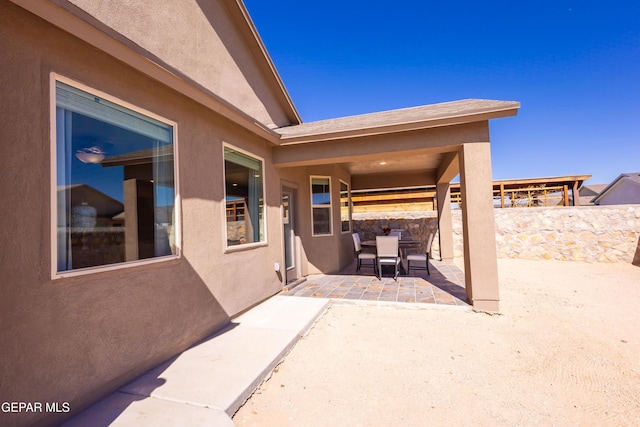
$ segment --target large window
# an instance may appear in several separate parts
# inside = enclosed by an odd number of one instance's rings
[[[232,246],[265,241],[264,199],[263,176],[263,164],[262,160],[250,156],[230,147],[226,146],[224,150],[225,169],[227,245]]]
[[[340,204],[341,226],[341,232],[346,233],[350,231],[350,203],[349,184],[348,184],[340,180]]]
[[[174,255],[178,253],[175,222],[176,193],[174,170],[174,126],[126,107],[95,93],[91,93],[60,81],[56,81],[55,147],[56,217],[57,273],[90,267],[94,267]]]
[[[332,235],[331,218],[331,208],[330,177],[315,177],[311,176],[311,198],[313,233],[314,236],[323,235]]]

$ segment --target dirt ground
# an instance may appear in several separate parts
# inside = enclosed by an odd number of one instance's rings
[[[449,308],[411,309],[371,306],[333,305],[304,338],[300,340],[271,377],[233,417],[237,426],[463,426],[551,426],[640,426],[640,268],[629,264],[599,264],[501,259],[499,263],[501,302],[501,315],[491,315]]]

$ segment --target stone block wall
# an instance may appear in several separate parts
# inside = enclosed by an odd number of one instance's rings
[[[625,262],[640,265],[640,205],[621,205],[619,206],[599,206],[495,209],[496,239],[498,256],[506,258],[570,260],[592,262]],[[383,227],[404,228],[410,236],[425,241],[429,233],[437,230],[437,219],[434,211],[428,212],[360,214],[354,215],[354,230],[367,240],[382,232]],[[461,210],[452,211],[454,241],[454,256],[463,257]],[[439,257],[437,234],[432,249],[432,254],[435,258]]]
[[[426,243],[430,233],[438,231],[438,225],[435,211],[413,212],[400,212],[378,213],[373,212],[352,214],[353,231],[359,233],[361,240],[373,240],[378,235],[383,235],[383,228],[398,229],[404,229],[403,237],[409,237]],[[436,235],[433,242],[432,249],[432,255],[439,258],[439,247]],[[421,251],[427,248],[422,247]]]

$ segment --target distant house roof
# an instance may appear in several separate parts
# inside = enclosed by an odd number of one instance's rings
[[[603,200],[611,195],[622,184],[629,184],[633,188],[637,187],[637,191],[633,192],[639,197],[630,199],[627,203],[640,203],[640,181],[640,173],[623,173],[616,178],[608,185],[595,197],[590,201],[595,204],[600,204]],[[619,203],[625,203],[624,201]]]
[[[593,205],[592,200],[597,195],[609,185],[607,184],[593,184],[589,185],[584,185],[579,189],[579,193],[580,205],[583,206],[589,205]]]
[[[579,192],[581,197],[596,196],[605,189],[608,185],[609,184],[592,184],[590,185],[584,185],[581,187]]]

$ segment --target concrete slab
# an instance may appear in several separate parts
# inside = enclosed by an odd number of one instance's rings
[[[120,427],[143,426],[172,427],[212,426],[219,427],[234,427],[235,425],[229,415],[219,409],[198,407],[183,403],[170,402],[152,398],[147,398],[118,392],[101,401],[88,410],[63,425],[67,427],[90,427],[103,426]]]
[[[330,304],[330,300],[315,298],[295,298],[276,296],[260,304],[236,318],[225,328],[209,338],[155,368],[123,387],[118,392],[95,405],[69,422],[64,426],[107,425],[174,425],[224,425],[222,413],[229,419],[281,361],[299,339],[325,311]],[[189,422],[159,424],[147,417],[173,418],[182,419],[182,412]],[[111,420],[122,424],[83,424],[90,420]],[[195,414],[200,409],[203,414]],[[217,424],[210,424],[213,419]]]
[[[238,326],[197,345],[177,357],[153,369],[121,389],[123,392],[141,396],[158,398],[164,400],[186,402],[193,405],[218,408],[232,415],[237,409],[281,360],[298,339],[299,335],[295,331],[267,330]]]
[[[308,329],[324,312],[330,303],[328,299],[321,299],[317,303],[314,298],[301,298],[302,301],[290,301],[293,299],[283,296],[275,296],[248,311],[234,319],[234,323],[237,323],[247,327],[278,329],[294,331],[304,334]]]

